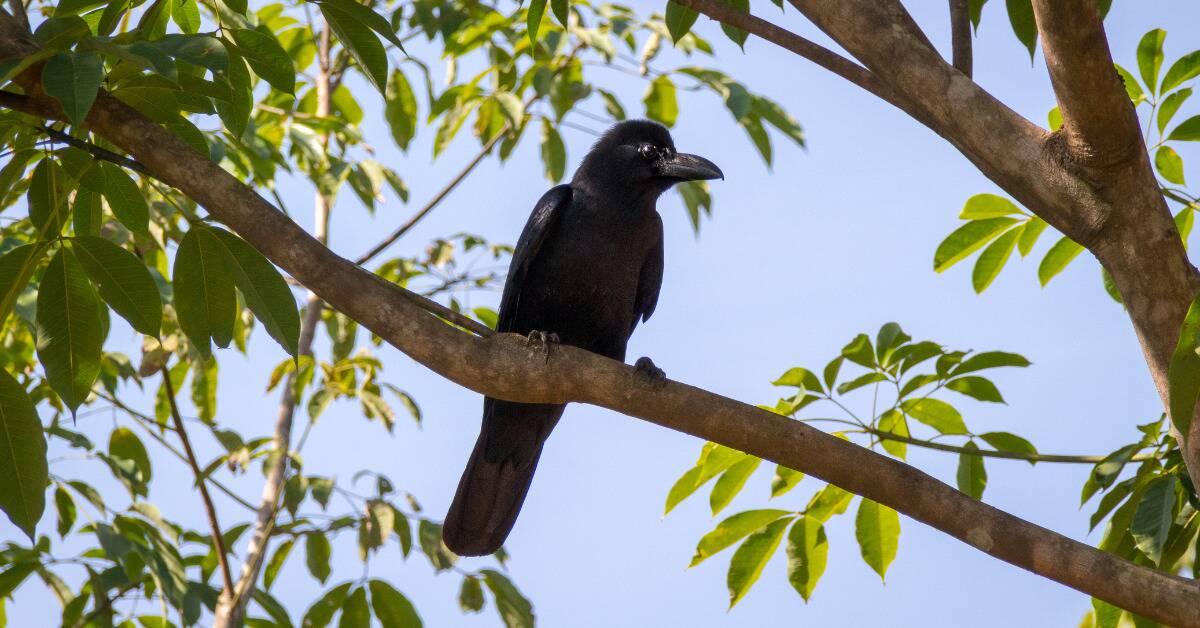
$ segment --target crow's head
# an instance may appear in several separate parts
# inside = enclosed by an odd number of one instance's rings
[[[678,182],[724,178],[721,170],[710,161],[699,156],[677,152],[668,130],[660,124],[647,120],[628,120],[616,124],[604,133],[584,159],[574,178],[575,183],[598,184],[607,188],[615,186],[623,187],[639,196],[645,193],[660,194]]]

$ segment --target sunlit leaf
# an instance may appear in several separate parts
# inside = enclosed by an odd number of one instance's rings
[[[828,552],[828,543],[823,525],[818,521],[808,517],[797,518],[788,535],[787,554],[788,560],[787,570],[789,582],[805,601],[809,600],[826,567]]]
[[[791,520],[787,518],[781,518],[747,537],[734,553],[727,574],[727,585],[730,595],[730,608],[737,604],[746,594],[760,576],[767,563],[776,551]]]
[[[897,553],[900,528],[898,514],[890,508],[863,497],[860,504],[855,523],[855,535],[860,547],[861,554],[865,562],[883,579],[889,566]]]

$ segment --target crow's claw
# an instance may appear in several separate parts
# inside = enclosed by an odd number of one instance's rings
[[[549,360],[552,348],[561,342],[557,334],[534,330],[529,333],[526,340],[526,347],[533,353],[540,353],[545,360]]]
[[[639,374],[647,379],[651,385],[657,388],[663,386],[666,380],[666,376],[665,371],[657,367],[649,357],[641,357],[635,362],[634,367]]]

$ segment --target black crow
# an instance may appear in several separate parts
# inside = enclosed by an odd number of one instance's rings
[[[655,208],[658,197],[678,182],[724,177],[718,166],[701,157],[677,152],[665,126],[642,119],[617,123],[602,136],[582,162],[570,183],[553,187],[538,201],[515,247],[498,314],[497,331],[528,335],[531,343],[545,352],[557,341],[624,362],[627,342],[636,325],[652,316],[659,294],[664,266],[662,222]],[[563,413],[565,405],[514,403],[485,397],[481,431],[444,523],[443,538],[447,547],[458,555],[487,555],[499,549],[512,528],[527,493],[544,443]],[[640,358],[635,365],[649,377],[660,379],[665,375],[647,358]]]

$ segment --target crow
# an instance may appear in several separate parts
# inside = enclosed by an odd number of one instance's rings
[[[662,221],[655,208],[658,197],[678,182],[724,178],[720,168],[702,157],[677,152],[667,128],[645,119],[619,122],[603,134],[583,160],[570,183],[553,187],[538,201],[517,242],[498,311],[497,331],[526,334],[532,347],[546,352],[558,341],[624,362],[627,342],[637,324],[650,318],[658,299],[664,266]],[[457,555],[474,556],[495,553],[511,531],[530,486],[543,445],[565,409],[565,405],[515,403],[485,397],[481,431],[443,525],[443,543]],[[645,356],[634,365],[646,376],[657,381],[666,376]]]

